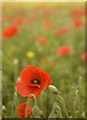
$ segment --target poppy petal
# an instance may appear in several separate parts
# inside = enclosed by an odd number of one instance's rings
[[[37,69],[36,68],[32,66],[27,66],[29,67],[24,68],[21,73],[20,76],[21,80],[27,84],[27,85],[31,84],[31,80],[38,79],[40,80],[40,76],[41,75],[37,74]]]
[[[45,90],[50,83],[51,85],[51,80],[52,82],[50,75],[46,72],[44,72],[43,77],[44,82],[43,83],[42,90]]]
[[[18,93],[22,95],[24,97],[30,96],[28,95],[31,94],[32,90],[33,89],[29,87],[24,84],[23,82],[19,81],[20,82],[16,82],[16,85]]]

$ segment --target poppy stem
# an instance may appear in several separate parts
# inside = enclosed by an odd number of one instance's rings
[[[49,116],[49,118],[63,118],[60,107],[56,104],[58,103],[54,103],[52,110],[52,111]]]
[[[51,85],[49,85],[49,89],[56,97],[57,104],[58,102],[60,107],[61,106],[62,109],[64,114],[65,114],[65,117],[68,118],[68,113],[66,107],[65,101],[63,97],[62,98],[61,94],[55,86]]]
[[[79,90],[76,90],[75,95],[75,99],[73,104],[74,114],[74,118],[77,118],[77,107],[78,109],[77,105],[78,107],[77,102],[79,94]],[[78,104],[79,104],[79,103],[78,102]]]
[[[29,100],[29,96],[26,103],[26,110],[25,114],[27,115],[25,115],[27,119],[28,115],[28,108]]]
[[[18,98],[17,93],[16,86],[14,89],[14,93],[12,105],[11,116],[11,117],[16,116],[16,113],[18,102],[17,96]]]
[[[65,100],[58,94],[57,93],[57,99],[58,97],[57,101],[60,103],[60,107],[61,106],[66,117],[67,119],[69,117],[68,114],[65,103]]]
[[[33,97],[34,99],[34,106],[37,106],[37,102],[36,98],[34,94],[30,94],[29,98],[30,97]]]

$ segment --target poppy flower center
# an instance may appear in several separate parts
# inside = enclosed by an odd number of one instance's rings
[[[40,81],[36,79],[35,79],[30,82],[33,84],[40,84]]]

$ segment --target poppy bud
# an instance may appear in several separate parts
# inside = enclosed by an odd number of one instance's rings
[[[59,118],[63,118],[60,107],[58,106],[56,106],[57,117]]]
[[[36,98],[34,94],[31,94],[30,93],[29,98],[33,98],[34,100],[34,105],[32,109],[32,114],[34,118],[40,118],[40,113],[41,115],[39,107],[37,106],[37,102]]]
[[[76,90],[76,96],[79,92],[79,90]]]
[[[57,104],[56,102],[53,106],[52,111],[49,117],[50,118],[62,118],[62,114],[60,109],[58,105]]]
[[[17,58],[15,58],[13,62],[13,65],[18,65],[18,61],[19,62]]]
[[[40,113],[40,117],[42,117],[43,119],[44,115],[42,111],[41,110]]]
[[[17,94],[18,93],[14,92],[14,96],[17,96]]]
[[[20,77],[18,77],[17,81],[20,81]]]
[[[58,92],[57,88],[55,86],[51,85],[49,85],[49,89],[53,94],[57,94]]]
[[[39,107],[35,105],[32,109],[32,114],[34,118],[38,118],[36,117],[40,116],[40,111]]]
[[[2,112],[5,112],[6,110],[6,108],[3,104],[2,108]]]
[[[83,111],[82,116],[84,119],[85,117],[85,113]]]

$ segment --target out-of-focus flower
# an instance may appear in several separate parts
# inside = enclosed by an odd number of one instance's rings
[[[74,10],[72,11],[72,15],[73,19],[77,19],[77,18],[85,15],[85,9],[77,9],[79,10]]]
[[[19,61],[18,60],[16,57],[13,61],[13,65],[17,65]]]
[[[76,20],[74,20],[74,26],[77,28],[79,28],[83,26],[85,24],[83,22]]]
[[[47,21],[49,18],[49,11],[46,10],[44,13],[44,17]]]
[[[68,33],[70,31],[69,27],[65,27],[60,29],[56,32],[56,35],[60,35]]]
[[[62,46],[60,47],[56,50],[56,54],[59,55],[72,55],[73,51],[72,53],[72,49],[66,46]]]
[[[17,17],[14,21],[15,26],[16,25],[21,25],[19,24],[23,23],[23,18],[19,16],[20,17]]]
[[[18,108],[17,112],[20,118],[26,118],[26,111],[28,116],[28,117],[32,115],[32,110],[30,106],[30,105],[25,102],[21,104],[18,106]],[[27,112],[26,110],[27,107]]]
[[[82,59],[83,60],[87,63],[87,52],[85,52],[84,54],[83,52]]]
[[[45,23],[44,21],[44,26],[45,28],[50,29],[54,26],[53,25],[51,22],[47,21]]]
[[[8,27],[3,30],[2,35],[3,38],[9,38],[15,36],[18,32],[19,34],[19,31],[17,27],[17,26],[12,25]]]
[[[17,17],[16,18],[13,23],[13,24],[18,25],[22,24],[24,20],[25,12],[21,12],[19,16]]]
[[[48,58],[50,57],[47,56],[45,57],[44,58],[43,56],[42,61],[48,64],[49,63],[49,59]]]
[[[28,58],[34,58],[35,57],[35,53],[32,51],[28,51],[26,54]]]
[[[78,9],[73,11],[72,12],[72,17],[74,25],[76,28],[80,28],[80,27],[84,26],[84,24],[81,20],[80,22],[81,16],[82,18],[85,14],[85,9]]]
[[[52,85],[48,85],[50,86],[48,87],[51,92],[55,94],[58,94],[58,91],[56,87]]]
[[[28,66],[26,67],[22,70],[22,71],[20,75],[20,81],[17,81],[16,84],[17,89],[18,93],[24,97],[27,97],[31,94],[33,94],[37,97],[40,95],[41,91],[45,90],[51,82],[51,78],[49,74],[42,69],[38,67],[32,66]]]
[[[39,37],[38,42],[41,44],[46,44],[48,42],[47,38],[43,37]]]

